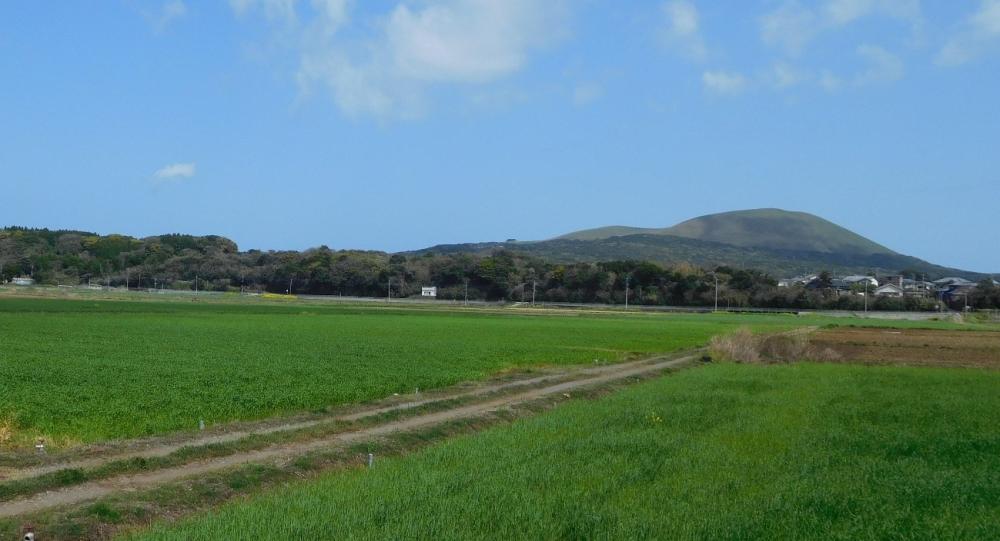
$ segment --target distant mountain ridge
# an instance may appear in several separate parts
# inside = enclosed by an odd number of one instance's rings
[[[983,278],[984,274],[936,265],[914,257],[901,254],[829,221],[807,213],[772,209],[755,209],[700,216],[667,228],[641,228],[625,226],[612,226],[579,231],[542,241],[481,243],[440,245],[415,252],[455,253],[459,252],[482,253],[498,249],[507,249],[550,260],[566,262],[620,260],[647,260],[666,265],[690,264],[703,267],[726,266],[758,269],[779,277],[813,273],[823,270],[844,274],[867,273],[893,274],[903,270],[930,278],[958,276],[974,279]]]
[[[895,252],[832,222],[808,213],[769,208],[727,212],[697,217],[667,228],[638,228],[623,226],[614,226],[580,231],[556,237],[565,240],[598,240],[631,235],[669,235],[691,239],[708,241],[742,247],[790,251],[850,254],[891,254]]]

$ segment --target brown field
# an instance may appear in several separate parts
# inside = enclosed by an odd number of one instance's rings
[[[874,364],[899,364],[924,366],[974,367],[1000,369],[1000,332],[978,331],[945,331],[941,330],[856,328],[835,328],[818,331],[812,335],[809,342],[818,349],[830,349],[838,353],[843,362],[860,362]]]

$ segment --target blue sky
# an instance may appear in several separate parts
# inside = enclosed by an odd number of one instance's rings
[[[363,248],[404,251],[439,243],[542,238],[599,225],[666,226],[697,215],[741,208],[776,207],[816,213],[904,253],[971,270],[1000,271],[998,209],[1000,189],[1000,0],[641,1],[565,0],[237,0],[216,2],[123,0],[115,2],[7,3],[0,18],[0,223],[145,235],[170,232],[226,235],[245,248]]]

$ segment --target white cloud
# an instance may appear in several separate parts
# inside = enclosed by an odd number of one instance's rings
[[[164,182],[175,181],[193,177],[196,172],[196,163],[175,163],[163,167],[155,172],[153,176],[157,182]]]
[[[152,28],[155,33],[160,34],[166,31],[169,26],[186,15],[188,11],[187,5],[181,0],[169,0],[164,3],[157,9],[140,9],[138,12],[147,22]]]
[[[820,85],[827,91],[832,93],[840,90],[843,86],[843,82],[840,77],[837,76],[828,70],[824,70],[820,76]]]
[[[548,28],[535,2],[520,0],[464,0],[426,6],[416,12],[402,4],[396,7],[386,25],[386,44],[395,70],[405,78],[434,82],[482,83],[507,75],[520,69],[525,64],[528,51],[546,41]]]
[[[991,35],[996,35],[1000,34],[1000,0],[984,0],[979,11],[972,16],[972,23],[980,30]]]
[[[349,19],[350,0],[313,0],[312,4],[322,22],[320,26],[329,34],[334,33],[347,23]]]
[[[747,80],[743,75],[735,72],[715,71],[704,71],[702,77],[702,82],[706,89],[714,93],[722,95],[737,95],[743,92],[747,86]]]
[[[1000,0],[982,0],[978,10],[966,19],[955,33],[941,49],[935,59],[939,65],[950,66],[955,66],[967,63],[995,44],[1000,38]]]
[[[820,87],[831,93],[836,93],[847,88],[859,88],[872,85],[887,84],[901,79],[905,73],[904,62],[896,55],[881,47],[873,45],[861,45],[856,50],[856,54],[865,62],[866,66],[852,75],[838,75],[829,70],[821,70],[816,80]]]
[[[700,29],[700,17],[696,6],[688,0],[672,0],[662,3],[661,8],[664,18],[664,25],[662,33],[664,41],[668,47],[677,51],[684,56],[693,60],[702,60],[706,57],[707,53]]]
[[[253,11],[258,10],[262,12],[269,20],[282,21],[288,23],[294,23],[297,21],[296,12],[296,0],[228,0],[233,11],[238,15],[242,16]]]
[[[773,11],[761,17],[760,22],[761,37],[766,44],[780,47],[790,54],[798,54],[805,46],[820,31],[820,22],[816,14],[811,10],[804,8],[795,1],[790,1]]]
[[[600,84],[591,82],[578,84],[575,88],[572,96],[574,105],[579,106],[589,105],[603,96],[604,92],[604,88]]]
[[[779,62],[773,66],[770,76],[770,80],[773,86],[780,89],[788,88],[802,83],[807,79],[807,75],[801,72],[795,68],[783,62]]]
[[[922,19],[922,12],[920,0],[829,0],[823,8],[827,19],[834,24],[843,25],[871,15],[881,15],[918,24]]]
[[[175,20],[184,16],[187,12],[187,8],[183,1],[179,0],[171,0],[162,6],[160,23],[163,27]]]
[[[828,32],[870,16],[882,16],[907,23],[916,30],[921,27],[923,18],[920,0],[828,0],[815,7],[805,7],[796,0],[786,0],[777,8],[761,17],[759,21],[761,37],[766,44],[782,48],[787,54],[798,55],[811,41],[824,32]]]
[[[855,85],[862,86],[872,84],[881,84],[895,81],[903,77],[904,71],[903,63],[900,58],[881,47],[872,45],[862,45],[857,48],[857,53],[868,62],[869,67],[855,77]]]
[[[310,8],[297,10],[294,0],[229,0],[237,16],[258,10],[271,20],[282,21],[295,32],[300,61],[296,78],[303,92],[310,93],[316,88],[328,90],[340,109],[351,115],[416,116],[424,111],[429,90],[438,86],[481,87],[517,73],[527,65],[531,54],[562,35],[566,10],[564,0],[537,1],[533,0],[437,0],[412,3],[397,1],[391,8],[348,35],[341,31],[349,22],[352,2],[348,0],[312,0]]]

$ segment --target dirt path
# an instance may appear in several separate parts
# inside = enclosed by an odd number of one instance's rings
[[[562,379],[593,376],[611,373],[650,363],[650,359],[585,368],[573,368],[527,379],[486,385],[469,390],[441,391],[425,398],[384,406],[377,406],[350,413],[338,414],[316,419],[275,423],[262,423],[257,426],[243,427],[214,434],[168,440],[144,439],[120,442],[118,448],[94,456],[4,471],[0,471],[0,481],[27,479],[62,470],[95,468],[112,462],[137,458],[147,458],[164,457],[186,447],[196,447],[238,441],[254,435],[264,435],[295,431],[333,423],[355,421],[387,413],[403,411],[427,405],[450,400],[471,398]]]
[[[271,447],[134,475],[119,476],[43,493],[27,498],[0,503],[0,519],[88,501],[114,493],[151,488],[161,484],[244,464],[281,461],[316,450],[340,446],[396,432],[418,429],[451,421],[474,417],[504,408],[588,386],[600,384],[677,367],[694,361],[698,355],[688,355],[678,358],[640,361],[579,370],[569,374],[586,374],[582,378],[566,381],[468,405],[384,423],[380,425],[309,441]],[[461,395],[485,394],[508,387],[542,383],[568,374],[553,374],[509,384],[503,384],[474,390]],[[421,401],[345,415],[341,419],[360,418],[382,412],[417,407]],[[278,425],[271,431],[290,430],[289,425]],[[163,452],[166,447],[143,452]],[[434,398],[422,403],[427,403],[448,398]],[[230,433],[216,437],[235,437]],[[310,423],[330,422],[325,420]]]

